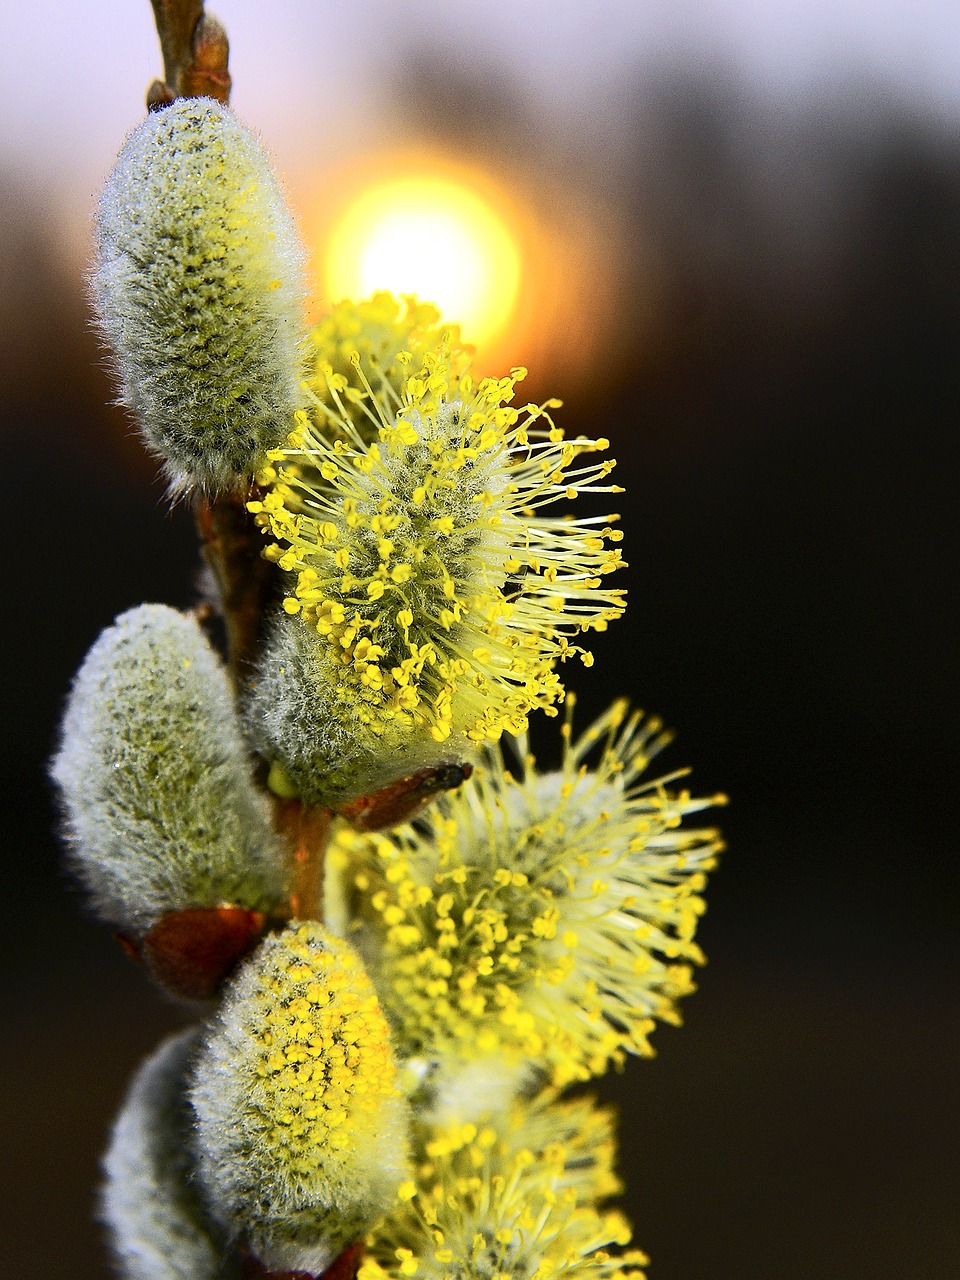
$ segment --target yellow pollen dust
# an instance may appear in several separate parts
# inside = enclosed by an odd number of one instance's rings
[[[394,1095],[396,1070],[388,1028],[369,979],[353,950],[314,924],[299,925],[285,933],[260,978],[259,991],[266,1012],[256,1025],[257,1073],[263,1081],[260,1107],[274,1129],[274,1140],[288,1151],[288,1163],[309,1176],[375,1133],[384,1103]]]
[[[504,330],[515,308],[520,286],[521,258],[516,240],[494,206],[474,188],[450,178],[426,174],[385,181],[362,192],[345,210],[330,239],[326,267],[327,292],[333,298],[364,296],[378,290],[431,298],[439,308],[445,320],[462,325],[480,346]]]

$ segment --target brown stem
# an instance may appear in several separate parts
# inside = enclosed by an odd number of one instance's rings
[[[276,801],[275,824],[278,830],[288,838],[291,851],[290,918],[323,921],[324,860],[332,818],[330,811],[322,808],[307,806],[297,799]]]
[[[262,557],[263,537],[246,508],[243,495],[228,493],[213,499],[198,498],[195,514],[205,560],[216,579],[226,627],[229,667],[237,683],[242,682],[252,666],[257,654],[269,605],[279,593],[277,567]]]
[[[203,0],[152,0],[153,9],[164,62],[164,82],[155,81],[148,92],[147,101],[149,110],[156,110],[179,98],[209,96],[227,105],[232,82],[228,70],[229,43],[224,28],[215,17],[204,13]]]

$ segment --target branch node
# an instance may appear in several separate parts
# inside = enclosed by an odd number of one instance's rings
[[[155,112],[178,98],[211,97],[225,105],[229,102],[231,79],[228,69],[229,44],[224,26],[213,16],[203,12],[203,0],[152,0],[164,63],[164,80],[152,83],[147,96],[148,109]]]

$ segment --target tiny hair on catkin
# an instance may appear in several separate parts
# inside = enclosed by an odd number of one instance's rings
[[[291,415],[302,402],[300,382],[303,360],[303,249],[263,144],[226,108],[211,99],[183,99],[150,116],[129,135],[106,182],[96,215],[96,258],[90,282],[101,328],[113,351],[124,403],[131,409],[150,448],[161,457],[174,493],[197,486],[210,493],[242,485],[253,476],[266,450],[277,446],[289,432]]]
[[[107,1227],[119,1274],[126,1280],[231,1280],[235,1272],[224,1269],[224,1249],[193,1188],[188,1136],[192,1121],[185,1095],[185,1076],[196,1045],[197,1033],[193,1028],[168,1039],[139,1067],[115,1124],[104,1160],[105,1181],[101,1193],[101,1217]]]
[[[255,786],[226,671],[195,620],[163,605],[142,605],[123,614],[95,642],[75,678],[63,722],[61,744],[51,769],[61,792],[72,861],[102,917],[126,930],[141,935],[168,912],[232,904],[264,912],[281,906],[285,890],[283,851],[270,826],[268,803]]]

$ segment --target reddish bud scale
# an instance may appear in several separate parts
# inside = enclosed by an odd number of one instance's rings
[[[225,906],[216,908],[197,908],[170,913],[157,922],[144,937],[141,948],[143,957],[156,981],[173,994],[187,999],[202,1000],[212,997],[240,960],[253,949],[262,936],[266,921],[263,913],[236,906]]]
[[[375,831],[398,825],[408,820],[437,793],[457,788],[472,775],[473,767],[470,763],[440,765],[435,768],[424,768],[402,778],[373,793],[356,798],[337,810],[338,814],[348,820],[355,829],[362,831]]]
[[[245,1252],[241,1262],[241,1272],[245,1280],[354,1280],[364,1251],[364,1244],[358,1241],[345,1249],[324,1272],[317,1274],[300,1270],[279,1272],[267,1270],[255,1257]]]

